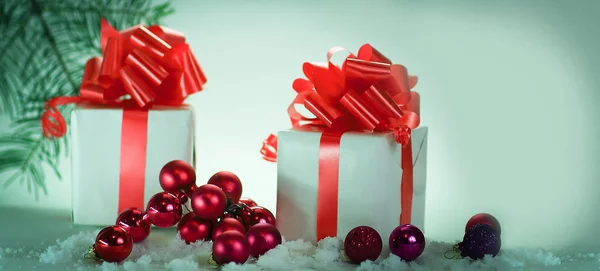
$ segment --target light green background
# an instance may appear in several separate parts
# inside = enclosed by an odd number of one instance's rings
[[[256,1],[244,0],[210,1],[174,0],[177,14],[166,19],[166,25],[185,33],[209,79],[206,90],[188,100],[196,107],[199,184],[220,169],[232,170],[240,175],[245,185],[245,194],[272,208],[275,201],[275,166],[261,160],[258,151],[265,135],[289,127],[285,109],[295,96],[290,83],[300,75],[303,61],[324,61],[328,47],[339,45],[355,51],[363,43],[370,43],[396,62],[406,65],[420,80],[416,90],[422,94],[422,123],[430,127],[426,235],[430,238],[445,241],[461,239],[466,220],[476,212],[491,212],[499,218],[503,227],[503,246],[580,246],[593,245],[600,241],[600,171],[597,166],[600,156],[599,102],[600,34],[600,1],[589,0],[467,1],[316,1]],[[63,166],[67,179],[62,182],[49,178],[50,195],[36,202],[18,185],[0,193],[0,205],[58,209],[70,209],[70,187],[67,161]]]

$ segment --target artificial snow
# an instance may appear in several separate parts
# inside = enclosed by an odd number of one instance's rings
[[[345,262],[341,256],[342,242],[339,238],[327,238],[315,245],[300,240],[292,241],[284,241],[283,244],[273,249],[258,259],[249,259],[246,264],[226,264],[220,268],[224,271],[297,270],[350,270],[365,271],[388,270],[412,270],[416,271],[433,270],[446,270],[450,271],[467,270],[510,270],[531,267],[553,266],[575,261],[593,261],[600,262],[600,253],[573,253],[563,255],[540,249],[503,249],[497,257],[487,257],[483,260],[473,261],[469,259],[451,260],[444,258],[444,254],[454,244],[428,241],[424,253],[412,263],[403,262],[395,255],[382,257],[376,261],[367,261],[358,265]],[[161,239],[154,239],[135,244],[132,253],[126,261],[119,263],[97,262],[83,258],[99,231],[77,233],[48,247],[43,251],[28,251],[22,248],[0,248],[0,259],[13,257],[37,259],[43,264],[60,264],[72,270],[132,271],[151,270],[219,270],[208,264],[211,246],[211,242],[198,242],[188,245],[178,237],[165,236]]]
[[[583,254],[561,258],[548,251],[537,249],[503,249],[500,255],[494,258],[490,257],[475,262],[469,259],[449,260],[444,258],[444,252],[451,248],[453,244],[428,241],[424,253],[415,261],[411,263],[402,262],[396,255],[381,258],[375,262],[367,261],[357,265],[345,262],[341,257],[342,241],[338,238],[327,238],[315,245],[302,241],[285,241],[279,246],[257,259],[249,259],[245,265],[231,264],[222,265],[221,270],[228,271],[291,270],[357,270],[364,271],[387,270],[503,270],[528,266],[540,266],[559,265],[564,260],[568,261],[586,258],[600,259],[600,255],[594,254]],[[198,242],[188,245],[178,237],[168,238],[161,240],[148,240],[135,245],[129,258],[121,263],[100,263],[82,258],[96,237],[97,231],[76,234],[49,247],[39,255],[39,262],[47,264],[70,264],[75,269],[93,269],[107,271],[127,270],[132,271],[155,269],[172,270],[215,270],[215,267],[208,264],[211,246],[211,242]],[[13,253],[18,253],[17,249],[0,249],[0,257]]]

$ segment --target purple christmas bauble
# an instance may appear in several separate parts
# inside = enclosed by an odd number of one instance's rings
[[[462,257],[469,257],[472,259],[483,259],[485,255],[489,255],[496,256],[500,250],[501,246],[501,241],[499,233],[493,228],[495,227],[485,224],[480,224],[472,227],[465,233],[463,240],[459,245],[459,249]]]
[[[409,224],[405,224],[397,227],[393,230],[389,237],[389,245],[391,253],[399,257],[405,261],[411,261],[417,258],[421,255],[424,250],[425,246],[425,238],[421,230],[415,226]]]

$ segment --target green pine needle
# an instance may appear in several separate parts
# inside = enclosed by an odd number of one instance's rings
[[[53,97],[77,95],[85,62],[91,57],[100,55],[100,19],[104,18],[118,30],[142,23],[147,25],[160,24],[160,19],[175,12],[168,1],[132,0],[124,1],[116,0],[4,0],[0,2],[0,74],[0,115],[7,115],[10,119],[9,127],[0,127],[0,176],[7,176],[0,179],[0,184],[4,179],[3,190],[18,182],[38,199],[40,193],[48,195],[45,172],[45,167],[50,167],[59,178],[58,161],[62,154],[67,154],[68,136],[58,139],[48,139],[42,136],[40,119],[45,101]],[[66,106],[60,109],[68,123],[72,106]]]

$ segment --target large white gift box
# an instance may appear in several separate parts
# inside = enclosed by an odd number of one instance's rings
[[[147,111],[147,118],[142,118],[140,123],[130,129],[137,129],[138,125],[147,125],[146,142],[132,142],[143,145],[135,147],[145,149],[145,157],[140,157],[133,153],[122,149],[122,139],[124,110],[119,108],[82,106],[78,106],[73,110],[70,129],[72,137],[71,143],[72,156],[72,219],[75,224],[96,225],[109,225],[114,224],[119,212],[119,201],[135,195],[139,198],[143,194],[143,209],[151,197],[162,190],[158,179],[161,168],[171,160],[183,160],[194,166],[194,114],[192,108],[186,106],[165,108],[154,108]],[[143,175],[143,183],[136,184],[139,190],[125,192],[120,190],[124,182],[136,182],[130,178],[122,177],[132,174],[131,169],[128,173],[126,168],[134,166],[141,167],[138,174]]]
[[[401,164],[402,146],[395,141],[392,133],[371,133],[347,132],[342,135],[339,147],[339,155],[337,209],[337,236],[343,239],[349,231],[355,227],[363,225],[372,227],[380,233],[384,244],[383,255],[389,254],[388,239],[391,232],[400,224],[401,204],[402,168]],[[301,239],[317,243],[317,213],[319,182],[319,149],[323,132],[317,129],[309,130],[304,128],[281,131],[278,135],[277,168],[277,207],[276,216],[277,226],[287,241]],[[412,157],[413,175],[412,204],[410,222],[424,231],[426,178],[427,127],[421,127],[412,131]]]

